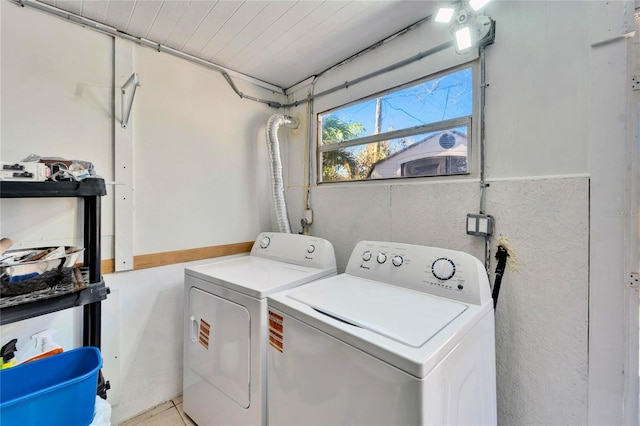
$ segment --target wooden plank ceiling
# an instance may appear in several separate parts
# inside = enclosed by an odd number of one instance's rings
[[[104,24],[131,35],[152,41],[283,88],[288,88],[410,25],[429,15],[438,4],[434,1],[398,0],[358,0],[354,1],[332,0],[279,0],[275,1],[257,0],[193,0],[40,0],[41,2]]]

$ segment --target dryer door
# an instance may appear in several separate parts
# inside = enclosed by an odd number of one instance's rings
[[[250,378],[250,314],[246,308],[230,301],[192,287],[189,292],[190,304],[190,321],[187,353],[189,366],[195,373],[222,392],[242,407],[247,408],[250,404],[249,384]]]

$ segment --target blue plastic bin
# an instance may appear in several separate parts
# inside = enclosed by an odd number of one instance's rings
[[[0,371],[0,426],[49,425],[89,425],[93,419],[99,370],[102,366],[102,357],[97,347],[82,347],[28,363],[5,369]]]

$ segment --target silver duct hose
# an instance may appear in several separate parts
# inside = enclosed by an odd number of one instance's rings
[[[297,119],[283,114],[274,114],[269,119],[267,123],[266,132],[272,188],[276,213],[278,232],[291,233],[291,229],[289,221],[285,197],[285,193],[282,174],[282,164],[280,154],[279,143],[277,134],[279,129],[283,126],[292,129],[298,128],[299,123]]]

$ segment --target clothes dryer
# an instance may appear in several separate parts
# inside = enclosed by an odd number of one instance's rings
[[[295,234],[273,233],[262,233],[257,238],[249,254],[222,258],[209,264],[185,269],[184,360],[183,398],[185,411],[198,425],[255,425],[266,424],[266,392],[267,295],[335,274],[336,265],[333,247],[330,242],[320,238]]]
[[[292,425],[427,425],[497,424],[495,363],[494,312],[487,275],[480,261],[466,253],[437,248],[396,243],[363,241],[357,244],[351,255],[345,273],[271,295],[268,299],[270,333],[281,340],[267,349],[269,426]]]

